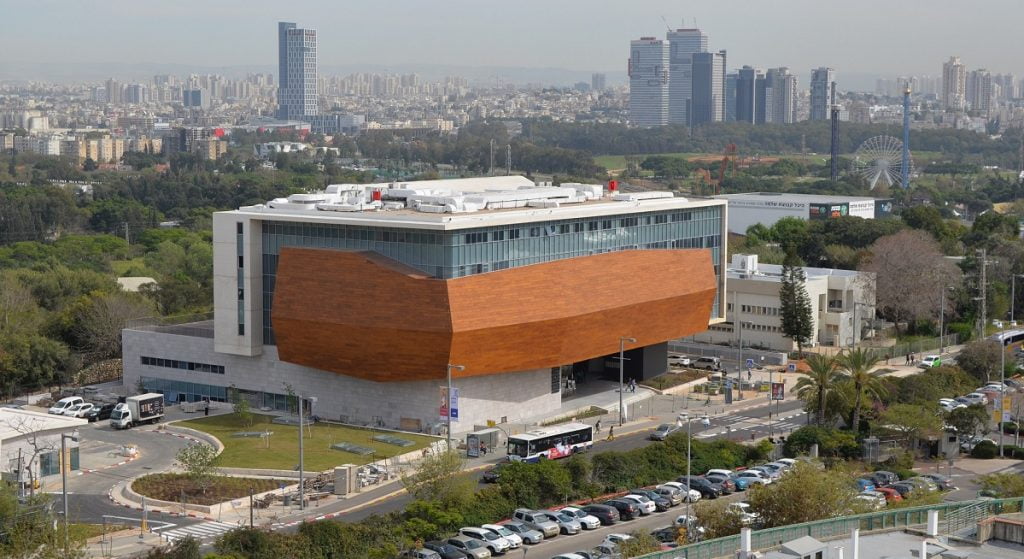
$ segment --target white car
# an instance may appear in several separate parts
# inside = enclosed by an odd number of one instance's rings
[[[618,533],[613,533],[606,536],[603,543],[617,545],[633,538],[631,535]]]
[[[674,482],[666,482],[656,487],[667,487],[676,489],[684,495],[684,501],[692,503],[698,501],[703,497],[698,490],[692,489],[682,483],[672,481]]]
[[[760,519],[760,515],[752,510],[750,504],[745,502],[733,502],[727,506],[726,511],[731,514],[738,516],[742,525],[747,526],[757,523]]]
[[[964,398],[972,405],[981,404],[983,405],[988,403],[988,399],[985,395],[978,392],[973,392],[964,396]]]
[[[75,405],[83,403],[84,399],[80,397],[75,396],[71,397],[68,397],[61,399],[52,405],[48,410],[48,414],[62,415],[66,410]]]
[[[884,494],[877,491],[864,491],[856,496],[857,499],[865,502],[867,506],[874,510],[880,510],[886,506],[887,502]]]
[[[757,483],[763,485],[767,485],[772,483],[772,479],[763,473],[757,470],[746,470],[735,473],[736,477],[747,479],[748,485]]]
[[[689,367],[692,365],[692,361],[689,357],[677,355],[669,356],[668,361],[669,366],[684,367]]]
[[[510,545],[510,549],[517,549],[522,545],[523,541],[521,537],[504,526],[495,524],[485,524],[481,526],[481,528],[489,531],[507,540]]]
[[[644,496],[630,494],[619,497],[619,500],[624,500],[636,503],[640,509],[642,515],[647,515],[656,511],[656,505],[652,500]]]
[[[587,512],[575,507],[564,507],[559,511],[574,516],[579,522],[584,529],[589,530],[595,529],[601,526],[600,520],[596,517],[587,513]]]
[[[63,415],[70,417],[81,418],[85,417],[86,413],[92,410],[95,406],[91,403],[81,403],[73,406],[64,412]]]
[[[1002,392],[1005,390],[1005,386],[1001,385],[998,383],[990,383],[982,387],[978,388],[975,392],[983,393],[984,392]]]
[[[726,477],[730,477],[734,474],[732,470],[724,469],[711,469],[706,472],[705,476],[714,475],[718,475]]]
[[[795,467],[797,460],[790,458],[781,458],[775,461],[778,463],[783,464],[790,468]]]
[[[512,547],[509,541],[489,530],[475,527],[464,527],[459,530],[459,534],[479,541],[490,550],[492,554],[502,554],[508,551]]]

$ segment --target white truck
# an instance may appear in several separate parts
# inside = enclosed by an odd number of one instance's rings
[[[112,412],[110,418],[110,426],[115,429],[127,429],[139,424],[157,422],[164,414],[164,398],[162,394],[156,393],[148,393],[140,395],[127,397],[124,402],[118,404]]]

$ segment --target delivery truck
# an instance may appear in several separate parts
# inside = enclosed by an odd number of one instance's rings
[[[159,421],[164,415],[164,398],[162,394],[152,393],[126,397],[124,402],[118,404],[110,415],[110,426],[115,429],[127,429],[139,424],[152,423]]]

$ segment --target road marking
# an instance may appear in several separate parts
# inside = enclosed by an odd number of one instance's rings
[[[170,541],[174,541],[185,538],[190,536],[199,540],[212,539],[230,531],[239,528],[239,525],[225,523],[214,521],[207,521],[196,524],[173,529],[161,532],[161,536]]]

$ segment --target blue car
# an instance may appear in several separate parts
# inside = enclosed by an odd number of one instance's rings
[[[749,478],[740,477],[734,474],[729,478],[735,483],[737,491],[744,491],[748,489],[750,482]]]
[[[862,478],[858,478],[855,482],[859,491],[861,492],[870,491],[874,491],[875,487],[874,483],[870,480]]]

